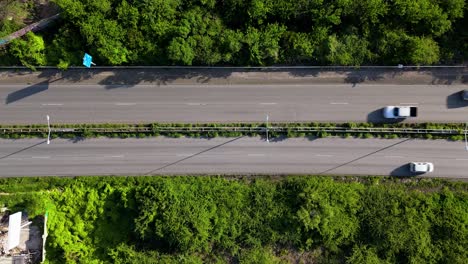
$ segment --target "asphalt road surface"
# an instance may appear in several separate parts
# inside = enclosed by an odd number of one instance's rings
[[[0,84],[0,120],[1,124],[29,124],[46,123],[45,116],[50,114],[52,123],[88,123],[123,122],[127,123],[154,122],[263,122],[267,113],[271,122],[317,121],[344,122],[384,122],[381,112],[382,108],[388,105],[419,105],[419,116],[414,119],[408,119],[403,122],[468,122],[468,102],[461,100],[460,90],[467,89],[468,85],[400,85],[382,84],[284,85],[139,85],[132,86],[118,85],[43,84],[39,83],[34,85]]]
[[[199,139],[180,138],[176,139],[159,137],[144,139],[91,139],[80,141],[61,139],[54,139],[49,146],[41,139],[0,140],[0,176],[84,175],[143,175],[166,174],[224,174],[291,174],[344,174],[409,176],[408,163],[412,161],[428,161],[434,163],[435,171],[420,177],[468,178],[468,153],[465,149],[464,142],[453,142],[442,140],[388,139],[348,139],[334,138],[312,139],[303,138],[297,139],[274,139],[269,143],[258,137]]]

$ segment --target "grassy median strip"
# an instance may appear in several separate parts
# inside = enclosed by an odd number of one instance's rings
[[[24,210],[37,221],[48,211],[47,263],[310,263],[466,263],[468,242],[466,223],[468,216],[468,184],[464,182],[452,182],[436,179],[404,179],[381,177],[344,177],[295,176],[280,178],[240,176],[227,178],[218,176],[194,177],[90,177],[60,178],[56,177],[0,179],[0,203],[13,210]]]
[[[139,137],[139,138],[160,136],[175,137],[203,137],[212,138],[216,137],[261,136],[266,136],[267,127],[265,123],[201,123],[197,124],[179,123],[151,123],[149,124],[55,124],[51,125],[51,138],[74,138],[79,137],[84,138],[101,137],[122,138]],[[387,138],[410,137],[415,138],[438,139],[463,140],[465,124],[457,123],[407,123],[385,124],[359,123],[323,123],[311,122],[309,123],[274,123],[268,124],[268,133],[270,137],[323,137],[334,136],[364,138]],[[47,137],[48,129],[46,125],[0,125],[0,137],[14,139],[33,137]]]

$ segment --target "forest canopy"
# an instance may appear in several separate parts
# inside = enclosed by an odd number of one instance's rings
[[[62,12],[61,19],[55,26],[37,34],[39,38],[44,38],[45,48],[41,59],[36,56],[38,39],[32,35],[13,42],[31,42],[31,53],[29,45],[13,44],[3,51],[4,64],[58,65],[62,67],[81,64],[83,52],[91,53],[98,65],[239,65],[246,66],[279,64],[290,65],[377,65],[414,64],[419,65],[463,63],[468,57],[467,0],[369,0],[365,1],[345,0],[128,0],[53,0]],[[15,28],[10,20],[4,19],[0,22],[0,37]]]

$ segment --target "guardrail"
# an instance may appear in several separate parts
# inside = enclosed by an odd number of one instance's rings
[[[43,29],[48,26],[51,22],[59,18],[60,17],[60,13],[44,19],[29,25],[15,32],[14,32],[0,40],[0,47],[7,44],[13,40],[20,37],[25,35],[27,32],[31,31],[35,32]]]
[[[198,132],[237,132],[262,133],[266,131],[266,127],[262,126],[252,127],[230,127],[226,126],[222,127],[152,127],[148,126],[144,127],[136,126],[135,127],[107,128],[92,127],[88,128],[64,128],[52,127],[50,132],[81,134],[86,132],[95,133],[168,133],[173,132],[177,133]],[[299,133],[314,132],[341,133],[369,133],[392,134],[421,134],[444,135],[463,135],[466,131],[462,129],[426,129],[404,128],[389,128],[381,127],[361,128],[339,127],[286,127],[270,126],[267,131],[281,133],[295,132]],[[0,133],[7,134],[19,133],[32,134],[48,133],[48,128],[7,128],[0,128]]]

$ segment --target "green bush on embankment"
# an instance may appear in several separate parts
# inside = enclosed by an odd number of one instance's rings
[[[293,177],[270,179],[266,177],[120,177],[98,177],[57,178],[53,177],[0,179],[0,203],[14,210],[25,210],[33,217],[48,212],[47,263],[282,263],[297,263],[303,261],[318,263],[466,263],[468,259],[468,184],[464,182],[450,182],[434,179],[400,179],[376,177]]]

